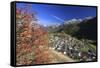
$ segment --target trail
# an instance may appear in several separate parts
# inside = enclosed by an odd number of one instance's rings
[[[48,53],[49,59],[47,59],[51,61],[48,63],[57,63],[70,62],[74,62],[76,61],[72,59],[67,56],[66,56],[61,53],[56,51],[51,48],[45,47],[40,47],[42,51],[45,50],[47,50],[43,52]]]
[[[73,60],[67,56],[64,55],[60,52],[58,52],[54,50],[51,48],[49,48],[49,51],[48,49],[50,57],[53,59],[52,62],[52,63],[56,63],[69,62],[74,62],[74,60]]]
[[[50,55],[53,59],[52,63],[56,63],[67,62],[74,62],[74,60],[73,60],[67,56],[64,55],[60,52],[58,52],[52,49],[52,48],[48,48],[50,49],[48,50]]]

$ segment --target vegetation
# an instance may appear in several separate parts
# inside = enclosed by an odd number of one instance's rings
[[[55,27],[56,26],[51,26],[45,27],[39,24],[38,25],[38,21],[35,15],[37,14],[34,12],[30,12],[29,10],[31,7],[31,5],[25,5],[23,9],[21,8],[17,8],[16,13],[16,59],[17,65],[24,65],[39,64],[56,63],[67,62],[84,61],[95,61],[96,59],[96,51],[97,35],[96,37],[97,31],[97,26],[96,17],[88,20],[84,20],[81,22],[73,22],[65,23]]]
[[[48,45],[47,33],[38,23],[37,25],[37,20],[35,16],[35,13],[31,13],[27,11],[30,11],[26,8],[28,8],[28,4],[27,6],[26,4],[24,9],[17,9],[16,12],[16,37],[17,35],[16,39],[17,38],[16,42],[17,40],[16,45],[16,51],[17,55],[16,53],[17,57],[16,55],[17,59],[16,58],[17,62],[17,65],[23,65],[36,64],[47,63],[49,61],[48,58],[48,53],[44,52],[46,51],[46,48],[43,49],[45,50],[42,50],[40,49]]]

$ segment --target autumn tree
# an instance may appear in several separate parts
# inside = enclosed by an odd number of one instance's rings
[[[23,8],[17,8],[16,11],[16,55],[17,59],[15,60],[17,60],[17,64],[19,65],[23,65],[23,64],[27,65],[34,64],[40,64],[47,63],[51,62],[49,61],[48,50],[47,52],[48,48],[47,46],[48,44],[48,39],[47,34],[48,36],[47,31],[42,27],[44,26],[39,25],[37,22],[37,20],[35,16],[35,12],[30,11],[31,6],[29,5],[24,5]]]

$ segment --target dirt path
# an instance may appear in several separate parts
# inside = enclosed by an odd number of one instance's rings
[[[73,62],[75,61],[70,58],[66,56],[61,53],[56,51],[51,48],[50,47],[48,51],[50,56],[53,60],[52,63],[56,63],[67,62]]]
[[[58,52],[51,48],[44,47],[40,47],[41,51],[45,51],[43,52],[49,55],[48,56],[51,64],[52,63],[57,63],[70,62],[75,62],[75,60],[74,60],[69,57],[64,55],[60,52]]]
[[[63,55],[62,53],[58,52],[51,48],[49,48],[45,46],[39,46],[39,49],[36,51],[39,52],[40,50],[41,54],[40,52],[39,54],[35,56],[36,62],[35,60],[35,64],[41,64],[54,63],[58,63],[71,62],[75,62],[75,61],[67,56]],[[37,57],[37,58],[36,59],[36,57]]]

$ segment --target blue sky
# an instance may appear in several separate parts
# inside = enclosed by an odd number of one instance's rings
[[[64,6],[58,5],[53,5],[39,4],[31,4],[32,6],[30,9],[31,12],[35,12],[34,11],[37,13],[36,16],[38,20],[38,23],[44,25],[44,26],[49,25],[63,23],[63,21],[68,20],[75,18],[80,18],[84,19],[82,18],[90,16],[95,17],[96,15],[96,8],[94,7],[86,7],[72,6],[66,6],[68,5]],[[18,3],[16,4],[17,8],[23,8],[25,3]]]

